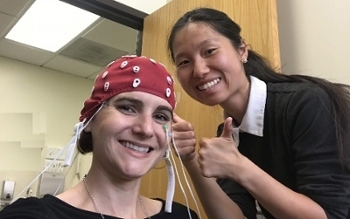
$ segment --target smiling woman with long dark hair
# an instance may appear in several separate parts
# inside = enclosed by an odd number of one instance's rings
[[[254,51],[250,50],[240,34],[241,28],[223,12],[209,8],[199,8],[186,13],[174,24],[168,42],[168,47],[172,61],[176,66],[176,74],[181,85],[188,95],[200,103],[211,106],[220,105],[224,111],[225,119],[216,138],[205,138],[198,141],[199,149],[197,155],[194,148],[197,143],[192,125],[178,117],[174,117],[174,138],[186,167],[190,174],[204,208],[209,218],[256,218],[256,201],[258,202],[266,218],[300,218],[305,219],[348,218],[350,206],[350,172],[349,168],[350,154],[350,103],[349,86],[330,82],[324,79],[302,75],[286,75],[275,72],[264,58]],[[207,178],[216,177],[217,181]],[[194,127],[198,129],[206,127]]]

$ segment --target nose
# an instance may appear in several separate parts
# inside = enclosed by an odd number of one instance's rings
[[[151,116],[147,116],[143,115],[145,116],[139,116],[136,118],[135,119],[135,124],[133,127],[133,132],[146,138],[149,138],[153,136],[154,134],[153,119]]]
[[[196,59],[198,60],[194,61],[193,72],[193,77],[198,78],[202,78],[207,74],[208,74],[210,70],[207,64],[204,59]]]

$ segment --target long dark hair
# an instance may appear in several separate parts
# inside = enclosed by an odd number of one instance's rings
[[[254,76],[267,83],[271,82],[274,83],[282,82],[286,83],[291,82],[300,82],[307,81],[318,85],[328,93],[332,102],[332,109],[335,121],[336,129],[336,135],[338,143],[338,148],[339,154],[342,164],[349,164],[350,158],[350,91],[350,86],[344,84],[334,83],[321,78],[314,77],[303,75],[285,75],[274,70],[266,59],[257,53],[250,49],[248,49],[248,62],[243,65],[247,76],[250,75]],[[228,15],[221,11],[210,8],[198,8],[184,14],[174,25],[171,30],[168,40],[167,46],[171,60],[174,62],[173,45],[176,33],[191,22],[204,22],[210,26],[219,33],[230,40],[234,48],[239,49],[242,43],[242,38],[240,34],[241,30],[240,26],[233,21]]]

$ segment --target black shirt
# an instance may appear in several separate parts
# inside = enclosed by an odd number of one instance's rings
[[[42,198],[38,198],[32,197],[24,199],[22,198],[18,200],[12,204],[4,208],[0,213],[0,219],[68,219],[101,219],[100,213],[92,212],[76,208],[51,195],[47,195]],[[189,218],[187,207],[178,203],[173,202],[172,209],[172,213],[167,213],[164,211],[165,201],[161,199],[155,199],[162,202],[163,204],[161,211],[155,215],[151,215],[151,219],[184,219]],[[193,219],[199,219],[195,212],[191,210],[191,215]],[[120,218],[104,215],[105,219],[122,219]]]
[[[338,218],[346,219],[350,208],[350,172],[348,167],[342,167],[339,161],[335,128],[335,122],[333,118],[330,96],[316,84],[306,83],[267,83],[267,96],[264,119],[264,126],[263,137],[256,136],[248,133],[240,132],[239,137],[239,151],[267,173],[284,185],[292,190],[307,196],[323,207],[329,219]],[[237,183],[227,179],[219,179],[218,183],[222,188],[239,206],[248,219],[256,218],[255,200],[246,190]],[[275,218],[260,206],[266,218]],[[223,124],[218,129],[218,137]]]

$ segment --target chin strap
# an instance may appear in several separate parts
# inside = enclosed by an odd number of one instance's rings
[[[86,126],[84,126],[84,121],[82,122],[77,123],[74,127],[74,134],[72,138],[68,143],[66,146],[67,147],[67,151],[65,159],[63,166],[66,167],[71,165],[72,164],[72,160],[77,143],[79,138],[80,134],[82,131]]]
[[[168,145],[168,147],[163,157],[166,163],[168,176],[168,182],[165,207],[165,212],[170,213],[172,212],[172,205],[175,189],[175,177],[174,173],[173,164],[170,158],[171,149],[170,148],[169,141],[171,134],[168,129],[167,125],[164,125],[163,127],[165,131],[166,137],[166,141]]]
[[[171,213],[172,211],[172,205],[175,189],[175,182],[174,171],[172,163],[169,156],[170,152],[170,147],[166,152],[164,158],[164,159],[166,163],[168,175],[168,184],[166,198],[165,208],[165,212]]]
[[[81,122],[77,123],[74,127],[74,134],[72,138],[65,147],[66,149],[67,147],[67,151],[64,163],[64,167],[70,166],[72,163],[74,153],[81,133],[90,122],[100,110],[104,107],[105,103],[104,101],[98,109],[89,120],[85,123],[86,120],[85,119]]]

